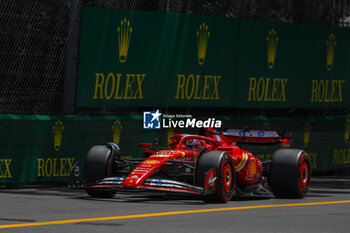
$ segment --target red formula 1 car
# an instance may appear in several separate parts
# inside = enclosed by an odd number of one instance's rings
[[[145,149],[142,158],[122,159],[118,145],[111,143],[105,146],[95,146],[90,149],[85,162],[82,186],[91,197],[111,198],[119,191],[137,192],[142,191],[158,191],[190,194],[201,196],[205,202],[227,202],[234,196],[269,190],[278,198],[303,198],[309,189],[311,174],[309,157],[305,151],[294,149],[280,149],[275,152],[272,160],[261,161],[251,153],[238,147],[236,143],[256,143],[264,145],[278,143],[288,144],[290,139],[274,131],[230,129],[223,131],[218,131],[210,128],[204,131],[207,136],[181,134],[173,135],[169,147],[153,147],[151,143],[140,143],[139,145]],[[72,170],[70,183],[70,187],[78,187],[79,164],[75,164]]]

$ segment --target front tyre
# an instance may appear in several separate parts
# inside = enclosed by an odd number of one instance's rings
[[[280,149],[274,153],[271,165],[269,177],[269,184],[275,196],[279,198],[303,198],[309,190],[311,178],[311,174],[310,159],[306,152],[302,150],[292,149]]]
[[[234,194],[236,182],[236,176],[232,159],[228,156],[226,152],[218,151],[209,151],[211,152],[206,152],[201,155],[200,156],[197,161],[196,168],[195,180],[196,185],[204,188],[204,192],[203,199],[205,202],[218,203],[224,203],[230,200]]]
[[[111,164],[112,164],[112,150],[105,146],[93,146],[89,151],[85,162],[84,171],[84,179],[87,185],[91,185],[96,184],[100,180],[108,176]],[[96,198],[111,198],[115,196],[116,191],[102,190],[96,190],[92,188],[88,188],[86,191],[89,196]]]

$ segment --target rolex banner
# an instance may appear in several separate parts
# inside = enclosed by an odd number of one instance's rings
[[[200,16],[143,12],[120,11],[101,9],[83,8],[80,47],[80,54],[79,77],[76,106],[81,107],[119,107],[142,106],[232,106],[236,58],[237,30],[237,23],[222,17],[214,18]]]
[[[346,28],[335,28],[322,26],[256,21],[233,18],[186,15],[175,13],[125,11],[105,9],[83,8],[80,45],[79,77],[76,103],[76,107],[127,107],[148,106],[171,107],[181,106],[196,107],[242,107],[297,108],[350,107],[350,65],[350,52],[348,44],[350,30]]]
[[[141,142],[149,142],[156,146],[166,146],[171,135],[179,133],[186,133],[199,134],[199,129],[180,129],[166,128],[155,130],[143,129],[142,116],[102,117],[61,117],[39,116],[8,116],[0,115],[0,183],[26,183],[30,182],[39,183],[67,183],[72,166],[77,161],[81,162],[80,174],[82,176],[85,158],[89,149],[95,145],[104,145],[108,142],[114,142],[120,146],[123,158],[140,158],[143,150],[137,144]],[[243,128],[248,125],[253,129],[281,129],[293,131],[293,141],[291,148],[303,149],[310,155],[312,171],[316,173],[341,170],[350,168],[350,116],[339,116],[335,117],[305,119],[269,118],[233,118],[221,117],[226,128]],[[280,145],[265,146],[249,145],[242,145],[243,149],[249,150],[256,156],[262,160],[271,159],[275,150],[279,149]]]
[[[235,89],[235,107],[254,107],[302,108],[345,107],[350,107],[350,50],[347,41],[350,36],[350,30],[343,28],[332,28],[321,26],[292,24],[288,23],[273,23],[245,20],[240,20],[239,40],[240,44],[238,53],[239,55],[236,80],[238,84]]]
[[[150,132],[146,135],[141,133],[142,123],[137,118],[129,117],[106,117],[102,119],[86,117],[77,117],[73,118],[69,117],[33,116],[0,116],[0,183],[23,183],[32,182],[39,183],[56,182],[67,183],[72,166],[75,162],[80,161],[82,165],[81,172],[82,174],[84,161],[88,151],[93,145],[106,145],[107,142],[113,142],[119,145],[123,145],[122,151],[124,158],[141,157],[142,148],[138,148],[138,142],[148,141],[157,137],[155,132]]]

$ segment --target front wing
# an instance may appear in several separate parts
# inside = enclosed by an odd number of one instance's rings
[[[111,190],[126,192],[140,192],[147,191],[166,192],[181,193],[197,195],[202,195],[204,192],[204,188],[199,187],[195,186],[182,182],[172,180],[164,179],[154,179],[150,178],[146,180],[143,184],[135,187],[125,187],[123,184],[125,179],[121,177],[107,177],[93,185],[87,185],[83,187],[86,189],[107,190]]]

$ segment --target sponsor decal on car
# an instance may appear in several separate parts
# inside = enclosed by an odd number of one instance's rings
[[[216,175],[216,168],[212,168],[214,169],[209,170],[207,174],[205,184],[205,188],[215,188],[215,182],[217,178]]]
[[[195,152],[193,155],[193,160],[196,161],[197,161],[198,155],[199,154]]]
[[[118,177],[114,179],[113,179],[112,183],[121,183],[121,181],[125,180],[119,177]]]
[[[165,151],[161,151],[156,154],[154,154],[150,157],[161,157],[159,158],[167,157],[181,153],[183,158],[185,156],[185,152],[181,151],[173,151],[167,150]]]
[[[149,184],[151,185],[162,186],[164,183],[165,182],[161,179],[154,179],[156,180],[151,180],[153,181]]]
[[[148,169],[144,169],[136,168],[137,169],[133,170],[131,174],[144,174],[148,172],[149,170]]]
[[[152,155],[152,157],[159,157],[160,158],[172,156],[169,154],[154,154],[156,155]]]
[[[253,179],[255,176],[257,172],[257,167],[255,159],[251,159],[248,165],[247,174],[247,179]]]
[[[146,164],[151,164],[151,165],[159,163],[159,161],[157,160],[147,160],[143,162]]]
[[[242,153],[242,156],[240,162],[235,166],[236,170],[236,171],[240,171],[245,165],[248,159],[248,155],[251,155],[251,153]]]

